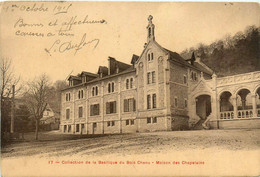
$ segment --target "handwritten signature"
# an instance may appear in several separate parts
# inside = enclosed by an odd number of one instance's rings
[[[76,55],[79,50],[84,49],[82,48],[91,44],[94,44],[93,50],[94,49],[98,46],[100,40],[98,39],[93,39],[86,42],[86,32],[82,37],[79,43],[72,43],[72,41],[64,42],[63,42],[60,40],[59,39],[54,42],[49,49],[45,48],[45,51],[51,55],[52,52],[56,52],[65,53],[63,52],[74,50],[74,55]]]

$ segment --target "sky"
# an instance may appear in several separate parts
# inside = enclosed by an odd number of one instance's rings
[[[0,39],[0,51],[1,59],[4,58],[12,59],[15,75],[21,77],[22,81],[32,80],[43,73],[47,74],[54,83],[57,80],[65,80],[69,74],[75,75],[83,71],[97,73],[98,66],[107,66],[109,56],[113,57],[122,62],[129,63],[133,54],[140,55],[147,40],[147,32],[146,27],[148,23],[147,19],[149,15],[153,15],[153,22],[155,26],[155,40],[163,47],[179,53],[185,49],[198,45],[200,43],[209,44],[228,35],[233,35],[240,31],[244,31],[247,26],[252,25],[260,26],[260,8],[258,3],[198,3],[192,2],[188,3],[158,2],[5,2],[2,6],[1,14]],[[59,35],[59,30],[69,29],[68,23],[72,20],[89,22],[73,25],[69,30],[62,32],[69,36]],[[30,33],[38,34],[38,36],[27,35]],[[80,46],[80,50],[75,50],[76,45]],[[95,23],[90,24],[94,19]]]

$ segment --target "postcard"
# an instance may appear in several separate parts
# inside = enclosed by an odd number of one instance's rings
[[[59,1],[55,2],[35,1],[9,1],[1,3],[0,37],[1,75],[1,175],[6,177],[11,176],[260,176],[259,146],[260,120],[260,60],[259,56],[260,22],[260,7],[258,3],[242,2],[94,2]]]

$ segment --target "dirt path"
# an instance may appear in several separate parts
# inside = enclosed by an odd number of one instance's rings
[[[84,157],[87,156],[95,156],[111,154],[129,155],[134,154],[165,153],[172,151],[195,150],[210,149],[214,148],[219,150],[223,149],[228,150],[258,150],[260,146],[259,128],[255,130],[220,130],[198,131],[187,131],[165,132],[159,132],[117,135],[94,137],[90,137],[84,136],[79,139],[79,136],[67,135],[61,135],[57,132],[41,133],[40,137],[45,137],[39,142],[32,141],[10,144],[2,149],[2,158],[8,158],[28,156],[33,157],[53,157],[68,156],[70,157],[75,155]],[[28,139],[31,135],[27,135]]]

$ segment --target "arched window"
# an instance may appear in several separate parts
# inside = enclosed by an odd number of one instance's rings
[[[112,84],[108,83],[108,93],[112,92],[111,91],[111,85]]]
[[[126,79],[126,89],[129,89],[129,79]]]
[[[130,81],[130,88],[133,88],[133,78],[131,78]]]
[[[92,91],[92,96],[96,95],[95,94],[95,88],[93,86]]]
[[[114,92],[114,83],[112,81],[112,87],[111,91]]]
[[[81,98],[83,98],[83,90],[81,90]]]
[[[96,85],[96,95],[98,95],[98,87]]]

